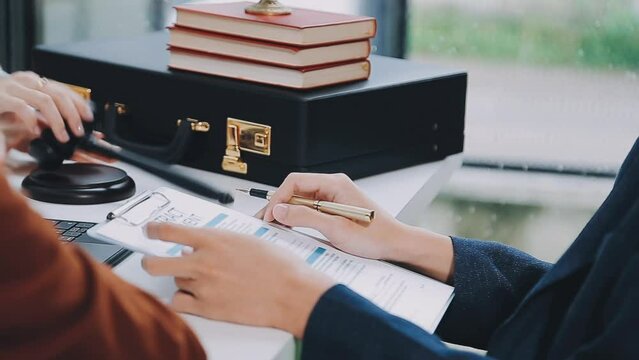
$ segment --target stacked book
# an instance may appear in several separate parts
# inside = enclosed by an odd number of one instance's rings
[[[170,28],[170,59],[169,64],[170,68],[298,89],[307,89],[354,81],[368,79],[371,70],[368,59],[371,50],[370,41],[377,31],[375,18],[331,13],[304,9],[294,9],[290,15],[271,16],[247,14],[244,10],[251,2],[215,4],[211,3],[199,3],[176,6],[177,16],[175,25]]]

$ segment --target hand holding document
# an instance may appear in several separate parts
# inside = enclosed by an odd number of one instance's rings
[[[156,256],[180,256],[184,245],[149,239],[144,235],[143,226],[148,222],[168,222],[193,227],[223,229],[242,234],[250,234],[304,260],[308,266],[349,287],[390,313],[404,318],[431,332],[435,330],[453,296],[453,288],[447,285],[396,266],[384,262],[361,258],[337,250],[328,243],[277,225],[271,224],[186,194],[165,187],[139,196],[123,207],[124,211],[116,211],[113,219],[92,229],[90,235],[105,241],[119,244],[133,250]]]

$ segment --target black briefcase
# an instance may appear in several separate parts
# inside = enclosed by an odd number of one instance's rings
[[[167,161],[278,186],[289,172],[344,172],[354,179],[444,158],[463,150],[465,105],[467,78],[466,72],[380,56],[371,56],[372,72],[370,80],[307,91],[297,91],[218,77],[168,70],[167,33],[161,32],[129,40],[89,42],[37,47],[34,53],[34,70],[44,76],[87,89],[98,106],[98,127],[104,131],[111,142]]]

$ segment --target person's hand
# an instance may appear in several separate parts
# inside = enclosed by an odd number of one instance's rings
[[[65,122],[74,135],[78,137],[84,135],[82,121],[90,121],[94,118],[90,107],[81,97],[66,86],[60,83],[42,78],[31,72],[16,72],[9,76],[0,77],[0,130],[6,135],[6,146],[10,148],[16,147],[24,150],[29,141],[40,136],[42,129],[51,128],[57,140],[61,142],[66,142],[70,139],[65,127]]]
[[[292,173],[284,181],[272,197],[264,212],[264,220],[269,222],[275,220],[284,225],[292,227],[306,227],[315,229],[322,233],[334,246],[349,253],[367,258],[392,260],[398,238],[407,231],[407,226],[397,220],[372,201],[344,174],[314,174]],[[358,222],[339,216],[325,214],[304,206],[286,204],[294,194],[313,199],[322,200],[371,209],[375,211],[375,217],[371,223]]]
[[[453,251],[451,239],[445,236],[403,224],[397,220],[373,202],[344,174],[314,174],[292,173],[285,180],[272,197],[263,214],[265,221],[276,221],[286,226],[312,228],[319,231],[336,247],[351,254],[369,258],[399,262],[411,266],[417,271],[446,282],[452,274]],[[375,217],[371,223],[358,222],[339,216],[324,214],[307,207],[287,204],[293,195],[297,195],[313,199],[335,202],[375,210]]]
[[[193,252],[170,258],[146,257],[143,261],[143,266],[149,274],[156,276],[173,276],[179,290],[174,296],[170,305],[176,311],[197,315],[212,319],[243,324],[279,328],[301,338],[312,310],[322,294],[334,284],[332,280],[311,268],[290,251],[255,237],[213,229],[198,229],[163,223],[153,223],[146,226],[147,237],[183,244],[192,248]]]

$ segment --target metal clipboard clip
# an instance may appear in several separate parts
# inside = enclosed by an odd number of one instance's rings
[[[128,224],[134,226],[140,226],[152,218],[171,204],[171,200],[161,193],[156,191],[149,191],[144,193],[134,200],[111,212],[107,216],[107,220],[121,219]],[[139,209],[140,215],[134,212]]]

